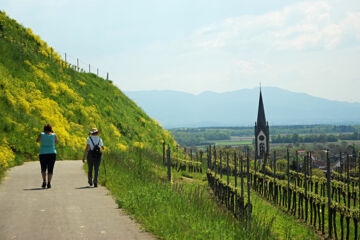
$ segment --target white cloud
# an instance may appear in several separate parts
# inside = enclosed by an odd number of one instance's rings
[[[259,48],[275,48],[279,50],[297,50],[332,49],[338,47],[347,38],[352,38],[356,37],[359,41],[360,31],[360,12],[343,12],[340,17],[336,15],[336,6],[333,6],[331,2],[319,1],[314,1],[297,3],[279,10],[260,15],[248,15],[226,19],[219,23],[199,29],[192,37],[191,41],[194,48],[202,48],[206,49],[235,47],[239,49],[256,44]]]

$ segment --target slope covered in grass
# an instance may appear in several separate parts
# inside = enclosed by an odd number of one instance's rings
[[[58,159],[78,159],[82,156],[87,134],[92,127],[97,127],[102,133],[102,137],[106,146],[113,151],[125,151],[131,148],[148,148],[154,151],[160,151],[162,139],[173,145],[174,143],[172,136],[162,129],[157,122],[146,115],[140,108],[109,81],[102,79],[91,73],[85,73],[61,60],[57,53],[29,29],[25,28],[14,20],[6,16],[5,12],[0,12],[0,109],[1,113],[0,122],[0,170],[26,159],[36,159],[40,147],[34,141],[45,123],[50,123],[58,136],[59,140],[57,147]]]

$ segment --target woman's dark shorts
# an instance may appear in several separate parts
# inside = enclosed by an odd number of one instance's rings
[[[56,154],[43,154],[39,155],[39,156],[41,167],[41,172],[46,172],[46,170],[48,170],[48,174],[52,174],[53,172],[54,165],[56,160]]]

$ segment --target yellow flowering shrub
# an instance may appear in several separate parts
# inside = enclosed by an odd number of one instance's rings
[[[128,150],[128,146],[124,144],[120,143],[116,143],[118,144],[116,145],[118,149],[118,150],[123,151],[127,151]]]
[[[87,84],[85,82],[78,80],[77,79],[77,83],[82,86],[85,86]]]
[[[134,141],[133,146],[141,149],[144,147],[144,144],[141,142],[135,142]]]
[[[116,127],[112,124],[110,124],[109,127],[111,131],[111,135],[118,140],[121,136],[121,134]]]
[[[4,143],[5,141],[5,144],[0,145],[0,168],[4,168],[8,167],[8,164],[15,159],[15,156],[11,148],[7,146],[6,141],[3,140]]]

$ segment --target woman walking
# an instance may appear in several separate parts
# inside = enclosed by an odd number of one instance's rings
[[[88,170],[88,182],[91,187],[94,183],[94,187],[97,187],[98,180],[98,176],[99,168],[101,160],[101,154],[102,156],[100,149],[104,149],[104,147],[102,139],[98,136],[99,132],[97,128],[94,128],[90,131],[89,136],[87,139],[87,144],[83,157],[82,161],[85,162],[85,157],[87,154]],[[92,177],[93,167],[94,169],[94,181],[92,181]]]
[[[39,156],[41,167],[41,172],[43,180],[42,187],[43,188],[48,187],[46,188],[51,188],[51,181],[53,174],[53,170],[56,159],[56,153],[55,144],[59,143],[55,133],[53,133],[52,127],[49,123],[44,126],[44,131],[39,135],[36,141],[36,142],[40,142],[40,151]],[[46,182],[46,169],[47,171],[47,185]]]

